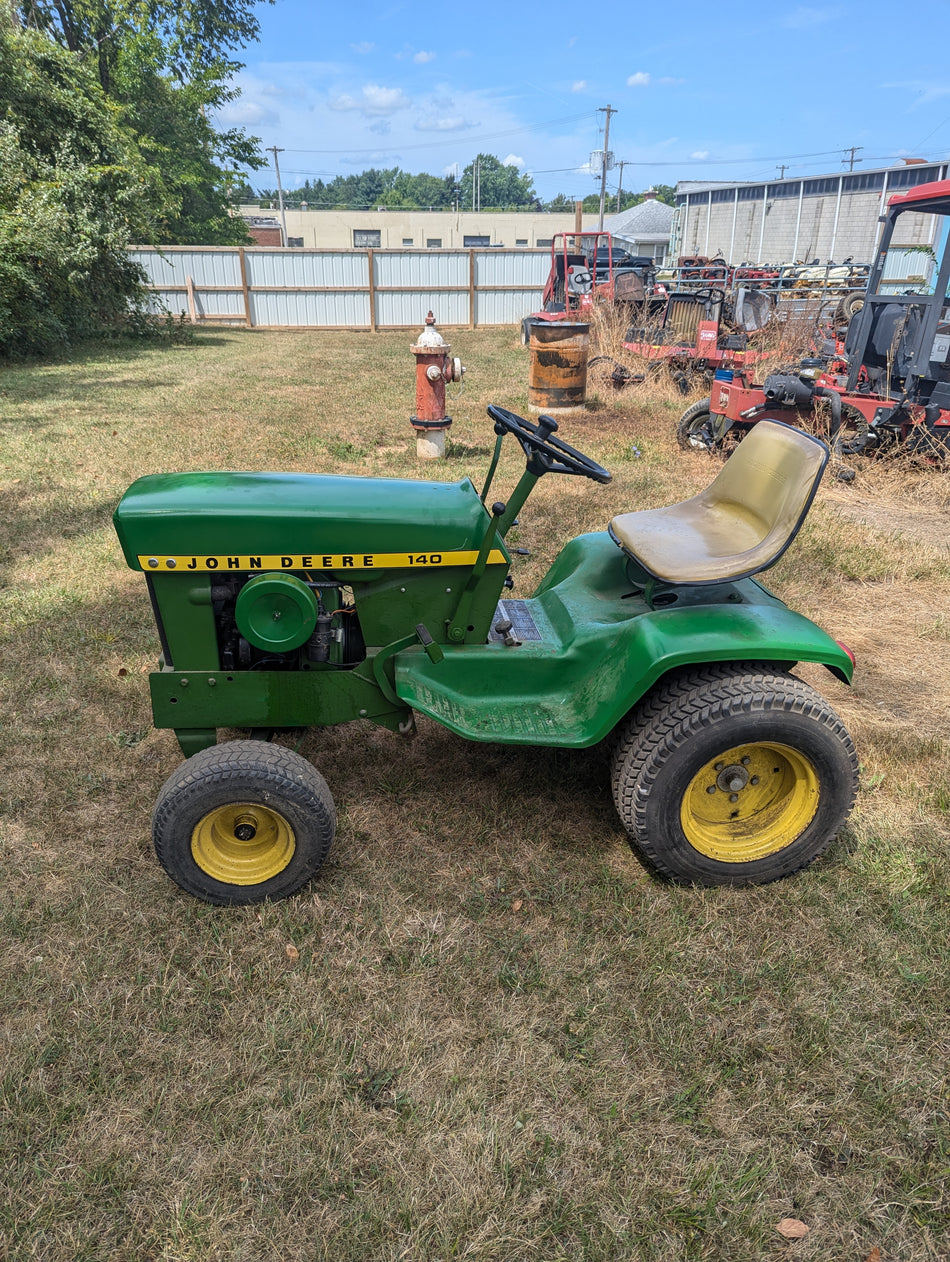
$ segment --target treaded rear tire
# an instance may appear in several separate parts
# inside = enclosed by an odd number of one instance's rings
[[[686,451],[706,450],[711,451],[714,445],[712,441],[703,441],[700,436],[700,431],[709,426],[711,418],[711,396],[693,403],[684,413],[678,422],[676,434],[678,445]]]
[[[217,905],[245,905],[288,897],[308,882],[324,863],[335,835],[336,815],[332,796],[322,776],[305,758],[281,746],[254,740],[237,740],[207,748],[185,761],[167,780],[156,801],[152,822],[153,841],[157,857],[168,875],[185,891],[206,902]],[[220,812],[222,817],[238,803],[279,822],[291,853],[286,861],[279,855],[270,861],[266,855],[258,866],[274,873],[252,883],[218,878],[197,861],[193,837],[204,821]]]
[[[768,663],[727,663],[691,669],[666,678],[630,713],[615,749],[612,768],[613,796],[632,847],[653,868],[676,882],[711,886],[767,883],[806,867],[822,853],[846,820],[858,788],[858,762],[851,739],[840,719],[821,697],[806,684]],[[785,819],[783,799],[733,825],[728,817],[718,826],[729,861],[698,849],[686,835],[684,820],[693,829],[689,792],[706,768],[721,768],[717,755],[740,748],[751,753],[787,750],[789,761],[777,758],[793,788],[788,796],[808,818],[789,842],[747,859],[777,814]],[[799,785],[790,770],[800,764],[814,780],[814,793]],[[735,801],[726,790],[717,801]],[[715,769],[706,777],[715,784]]]

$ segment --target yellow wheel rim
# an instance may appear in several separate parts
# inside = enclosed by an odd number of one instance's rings
[[[687,839],[696,850],[710,858],[727,863],[749,862],[776,853],[796,840],[814,819],[819,803],[819,778],[809,758],[784,744],[762,742],[727,749],[705,765],[692,779],[681,801],[681,824]]]
[[[295,835],[288,821],[276,811],[255,803],[235,803],[217,808],[203,817],[192,832],[191,848],[194,861],[206,874],[223,883],[235,885],[255,885],[274,877],[286,868],[295,851]]]

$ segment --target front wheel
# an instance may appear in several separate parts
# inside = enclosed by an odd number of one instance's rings
[[[846,821],[858,789],[858,765],[852,742],[841,720],[816,692],[797,678],[754,664],[724,664],[695,669],[663,683],[634,710],[623,729],[614,754],[613,787],[616,805],[633,847],[653,868],[679,882],[711,886],[764,883],[784,877],[808,865],[824,850]]]
[[[287,897],[302,887],[318,871],[329,851],[336,823],[333,799],[323,777],[305,758],[281,746],[253,740],[239,740],[209,747],[185,761],[166,781],[153,811],[153,840],[158,859],[169,876],[185,891],[211,904],[243,905]]]
[[[688,451],[712,451],[717,444],[712,431],[711,414],[710,407],[712,399],[708,397],[698,401],[690,406],[681,417],[677,427],[676,435],[679,446]]]

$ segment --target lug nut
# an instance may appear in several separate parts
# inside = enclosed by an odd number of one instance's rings
[[[738,801],[738,793],[732,793],[729,798],[730,802],[734,803]]]
[[[716,793],[717,790],[715,785],[711,785],[707,788],[706,792],[711,795]]]

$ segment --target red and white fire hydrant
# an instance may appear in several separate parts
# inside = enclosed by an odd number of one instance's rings
[[[416,358],[416,411],[410,418],[411,425],[417,432],[417,457],[422,458],[439,458],[445,456],[446,432],[453,420],[445,414],[445,384],[451,381],[461,382],[465,370],[460,360],[449,356],[450,347],[435,327],[435,318],[431,310],[427,314],[423,331],[411,349]]]

